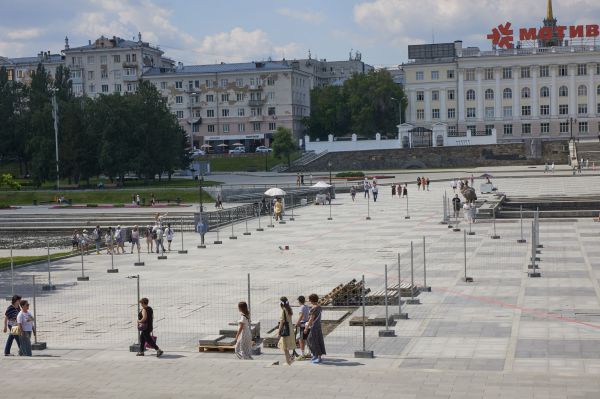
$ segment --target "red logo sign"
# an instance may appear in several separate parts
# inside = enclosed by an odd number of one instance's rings
[[[592,24],[590,25],[560,26],[552,27],[530,28],[523,28],[519,29],[519,41],[536,40],[550,40],[554,38],[562,41],[566,36],[571,39],[580,38],[595,38],[600,36],[600,25]],[[502,48],[508,49],[514,47],[514,33],[510,22],[507,22],[503,25],[501,24],[492,29],[492,33],[487,35],[487,38],[492,41],[492,45]]]

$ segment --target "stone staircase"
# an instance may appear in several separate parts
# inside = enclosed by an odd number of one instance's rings
[[[286,167],[288,166],[282,164],[278,165],[278,170],[272,170],[278,172],[295,171],[302,171],[305,166],[326,155],[329,152],[325,151],[320,153],[316,153],[313,151],[309,151],[304,154],[299,158],[291,162],[291,167]]]
[[[600,142],[594,141],[595,142],[588,141],[583,142],[576,143],[576,151],[575,155],[580,161],[582,157],[584,160],[589,160],[589,166],[591,169],[593,162],[596,166],[600,166]]]

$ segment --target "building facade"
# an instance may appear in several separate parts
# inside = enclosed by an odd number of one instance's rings
[[[566,42],[556,42],[554,37],[531,47],[497,48],[487,52],[471,47],[463,48],[461,40],[450,44],[430,46],[445,46],[445,51],[438,51],[441,47],[433,47],[426,51],[413,51],[414,58],[403,66],[405,73],[405,88],[408,99],[407,120],[408,127],[418,135],[427,137],[429,141],[438,140],[438,135],[432,135],[435,126],[439,132],[446,131],[449,136],[469,137],[491,135],[494,129],[499,142],[532,139],[563,139],[569,137],[595,136],[600,134],[600,47],[593,43],[576,45]],[[549,10],[544,21],[544,26],[556,26],[549,1]]]
[[[31,57],[10,58],[0,57],[0,68],[4,67],[7,71],[8,75],[8,80],[28,84],[31,82],[32,74],[37,68],[39,64],[42,64],[47,72],[54,76],[59,65],[64,65],[64,57],[60,54],[53,54],[49,52],[40,52],[37,56]]]

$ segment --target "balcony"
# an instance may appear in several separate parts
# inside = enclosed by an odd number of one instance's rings
[[[248,100],[248,106],[253,107],[261,107],[265,104],[266,100],[267,99],[262,99],[258,100]]]
[[[138,80],[138,76],[136,75],[123,75],[122,77],[123,81],[127,81],[131,82],[132,81],[136,81]]]
[[[135,62],[130,62],[126,61],[122,63],[123,68],[138,68],[138,64]]]
[[[83,64],[81,63],[70,63],[72,64],[68,64],[67,67],[72,70],[77,69],[83,69]]]
[[[187,123],[191,125],[195,125],[198,124],[198,125],[202,124],[202,118],[200,117],[192,117],[194,118],[189,118],[187,119]]]
[[[250,116],[249,121],[252,122],[260,122],[264,121],[264,116],[262,115],[253,115],[255,116]]]
[[[259,91],[263,89],[263,86],[261,85],[250,85],[249,88],[249,90],[254,91]]]

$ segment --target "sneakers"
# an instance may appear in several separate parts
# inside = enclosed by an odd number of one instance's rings
[[[156,357],[160,357],[162,356],[164,352],[162,350],[158,349],[156,355]]]
[[[308,359],[309,357],[306,355],[300,355],[296,357],[296,360],[299,361],[303,361]]]
[[[138,356],[144,356],[144,353],[143,352],[139,352],[135,355]]]

